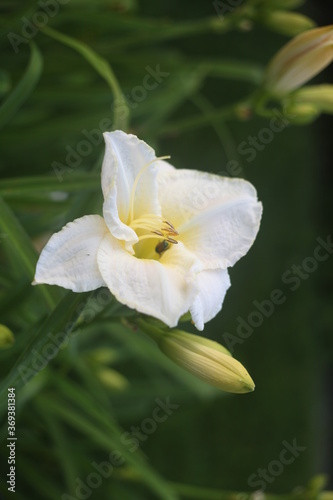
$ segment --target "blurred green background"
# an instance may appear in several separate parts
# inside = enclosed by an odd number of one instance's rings
[[[129,499],[226,498],[219,491],[231,490],[253,492],[256,488],[249,478],[278,459],[286,441],[307,448],[266,483],[268,492],[284,493],[306,484],[316,473],[330,473],[332,466],[332,255],[293,290],[282,275],[314,254],[318,237],[326,240],[331,231],[332,195],[332,117],[322,117],[309,126],[289,126],[273,137],[251,161],[238,147],[270,124],[268,120],[254,116],[226,119],[224,109],[255,91],[267,62],[289,38],[269,30],[260,19],[237,22],[224,32],[224,23],[211,2],[131,0],[53,1],[57,14],[47,16],[47,26],[86,44],[73,47],[54,38],[43,26],[34,32],[29,24],[37,12],[45,12],[37,1],[0,1],[1,18],[0,117],[1,136],[0,321],[14,332],[16,343],[0,352],[1,393],[1,495],[7,499],[7,387],[17,386],[16,499]],[[54,287],[31,288],[36,256],[51,234],[68,222],[84,214],[100,213],[102,202],[99,175],[104,148],[100,140],[71,165],[65,164],[69,149],[76,151],[88,132],[101,127],[101,120],[110,122],[107,127],[124,126],[154,147],[158,155],[170,154],[173,166],[222,173],[231,159],[241,166],[240,176],[252,181],[264,206],[262,226],[253,248],[230,272],[232,284],[220,314],[205,327],[204,335],[232,348],[235,356],[247,367],[257,386],[254,394],[229,396],[201,383],[168,361],[142,333],[130,330],[120,318],[131,312],[114,303],[106,291],[93,295],[78,330],[45,368],[37,353],[45,344],[45,337],[63,332],[90,294],[77,295]],[[237,338],[239,317],[246,321],[258,307],[253,303],[268,300],[274,289],[281,289],[286,300],[245,339],[228,346],[228,340]],[[297,9],[322,25],[333,23],[330,2],[312,0]],[[108,461],[112,450],[121,453],[126,462],[89,485],[88,476],[97,471],[92,464]],[[176,407],[166,420],[150,427],[149,421],[158,403],[168,398]],[[140,446],[135,452],[124,442],[135,426],[141,428]],[[145,75],[158,67],[162,73],[155,88],[144,89]],[[129,117],[115,95],[113,74],[129,103]],[[333,81],[330,67],[315,79],[318,83]],[[31,363],[24,373],[16,371],[23,358]],[[97,54],[109,62],[110,70],[95,58]],[[266,2],[253,2],[262,13]],[[78,491],[78,477],[87,486]],[[225,17],[235,15],[235,8],[229,8]],[[102,75],[111,75],[111,88]],[[233,1],[226,6],[251,4]],[[114,121],[114,109],[118,109],[118,121]],[[32,366],[41,372],[34,378]],[[188,323],[183,329],[195,332]],[[51,318],[45,320],[60,301]]]

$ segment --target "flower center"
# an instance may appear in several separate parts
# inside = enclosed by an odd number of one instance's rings
[[[140,179],[143,173],[155,162],[159,160],[169,159],[170,156],[156,158],[143,166],[136,177],[131,191],[130,200],[129,221],[128,225],[138,234],[138,241],[135,245],[139,244],[142,240],[156,239],[163,240],[155,246],[155,253],[160,255],[169,248],[169,244],[177,244],[178,242],[175,238],[179,234],[171,222],[168,221],[160,215],[150,213],[144,214],[134,220],[134,213],[135,193]]]
[[[145,234],[138,235],[139,241],[146,239],[155,238],[162,238],[170,243],[175,244],[179,243],[173,238],[179,234],[174,227],[170,222],[157,215],[153,214],[144,214],[144,215],[134,220],[128,225],[137,232],[137,230],[143,230]]]

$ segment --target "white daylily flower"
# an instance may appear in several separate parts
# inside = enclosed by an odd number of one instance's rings
[[[231,266],[249,250],[258,232],[262,209],[253,186],[244,180],[227,178],[192,170],[178,170],[162,159],[156,158],[155,153],[147,144],[136,137],[120,131],[105,133],[106,151],[102,168],[102,188],[104,197],[103,218],[98,215],[88,215],[69,223],[59,232],[53,235],[41,253],[37,266],[34,284],[54,284],[79,292],[89,291],[106,285],[118,301],[143,313],[156,317],[171,327],[176,326],[180,317],[189,311],[197,328],[201,331],[205,323],[214,317],[221,308],[225,294],[230,285],[227,267]]]

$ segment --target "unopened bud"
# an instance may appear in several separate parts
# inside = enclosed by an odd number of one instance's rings
[[[285,45],[273,58],[269,64],[266,71],[264,83],[265,88],[272,94],[282,96],[286,95],[299,87],[312,78],[329,65],[333,58],[333,25],[309,30],[297,36]]]
[[[294,36],[305,31],[315,27],[316,23],[311,19],[303,15],[298,13],[280,10],[271,11],[266,14],[263,21],[266,26],[276,32],[285,35],[290,36]]]
[[[317,107],[311,104],[305,104],[307,103],[301,104],[293,103],[293,104],[285,106],[285,110],[288,114],[288,116],[291,116],[290,121],[295,124],[301,125],[305,125],[313,122],[320,114],[320,112]]]
[[[254,383],[247,371],[242,364],[232,357],[229,351],[216,342],[178,330],[174,330],[161,336],[157,340],[158,345],[163,353],[178,365],[207,383],[227,392],[238,393],[246,393],[254,390]]]
[[[304,4],[304,0],[266,0],[266,3],[267,7],[274,9],[294,9]]]
[[[102,383],[106,386],[111,389],[118,390],[123,390],[127,388],[129,384],[126,378],[121,374],[117,371],[110,368],[106,368],[97,371],[97,376]]]
[[[302,88],[297,91],[291,96],[292,102],[299,104],[304,104],[311,105],[317,108],[318,111],[328,113],[333,113],[333,85],[323,84],[324,85],[307,86]]]
[[[7,326],[0,324],[0,349],[5,349],[11,347],[14,342],[14,336],[12,332]]]

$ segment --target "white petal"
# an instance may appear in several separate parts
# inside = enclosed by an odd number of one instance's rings
[[[90,291],[106,285],[99,271],[97,263],[97,251],[100,244],[104,237],[108,233],[108,229],[102,217],[95,215],[88,215],[73,221],[64,226],[61,231],[52,236],[42,251],[37,264],[35,277],[33,284],[46,284],[57,285],[78,292]]]
[[[227,291],[230,286],[230,281],[228,273],[226,270],[216,269],[218,270],[206,270],[197,274],[196,281],[198,292],[192,305],[191,304],[190,312],[194,323],[198,330],[202,331],[204,327],[204,324],[214,318],[221,309]]]
[[[107,234],[99,247],[97,259],[100,271],[108,287],[118,301],[143,313],[156,317],[172,328],[176,326],[180,317],[187,312],[194,299],[196,290],[191,279],[191,273],[195,262],[192,255],[180,244],[164,253],[169,255],[168,259],[163,256],[163,260],[139,259],[127,252],[119,241]]]
[[[128,226],[130,214],[131,197],[136,178],[142,168],[156,158],[154,150],[143,141],[139,140],[136,136],[119,131],[104,134],[106,149],[102,169],[102,187],[104,198],[103,214],[110,231],[116,238],[135,243],[137,239],[136,233]],[[135,218],[147,213],[160,214],[157,192],[157,182],[156,178],[158,167],[154,161],[142,174],[135,190],[133,213]]]
[[[173,224],[180,234],[178,240],[182,241],[190,251],[199,257],[205,269],[227,268],[245,255],[253,243],[259,228],[262,210],[262,205],[257,200],[256,191],[250,183],[241,179],[233,179],[196,171],[184,170],[167,170],[163,169],[158,177],[159,185],[159,195],[163,216]]]

